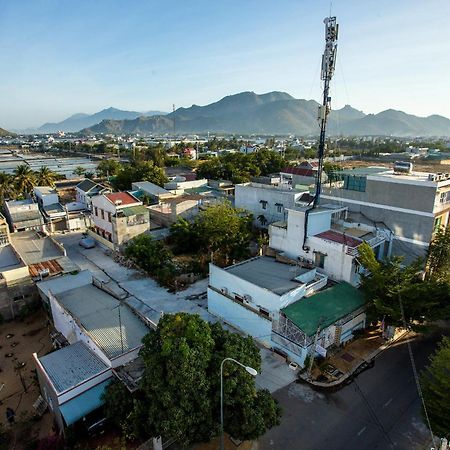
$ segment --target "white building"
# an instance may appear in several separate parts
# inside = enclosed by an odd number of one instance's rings
[[[302,366],[305,358],[312,350],[312,346],[316,333],[318,341],[326,349],[334,345],[338,346],[352,337],[351,331],[365,326],[364,301],[362,293],[345,282],[322,290],[327,285],[327,276],[320,273],[311,265],[286,264],[266,256],[251,259],[224,269],[210,264],[210,281],[208,289],[208,310],[215,315],[236,328],[250,335],[265,346],[274,349]]]
[[[286,185],[273,185],[250,182],[241,184],[235,185],[235,207],[245,209],[253,214],[255,225],[266,227],[273,222],[286,220],[287,216],[287,209],[292,208],[299,205],[299,201],[303,194],[309,194],[308,190],[302,191],[296,190]]]
[[[68,341],[68,346],[42,357],[34,356],[42,394],[61,429],[85,417],[100,407],[103,403],[101,396],[116,371],[135,361],[142,346],[142,339],[150,330],[147,324],[123,302],[99,287],[103,284],[94,281],[86,270],[77,275],[39,283],[38,287],[44,302],[49,304],[54,328]]]
[[[378,228],[362,223],[348,222],[347,209],[334,206],[313,208],[307,212],[308,208],[297,208],[288,210],[287,221],[274,223],[269,226],[269,247],[274,250],[292,259],[308,261],[316,266],[319,271],[328,275],[334,281],[345,281],[357,287],[360,281],[360,273],[363,269],[357,260],[358,252],[358,246],[366,242],[373,248],[378,258],[382,258],[390,255],[391,249],[392,234],[389,230]]]
[[[141,201],[128,192],[119,192],[95,196],[92,199],[92,219],[95,230],[93,237],[99,237],[101,241],[105,243],[109,242],[115,245],[121,245],[134,237],[147,231],[150,227],[149,209],[146,208]]]
[[[26,199],[22,200],[13,200],[4,202],[5,210],[5,216],[10,226],[10,231],[13,232],[35,230],[42,230],[42,228],[44,221],[38,206],[32,199]]]
[[[84,204],[86,209],[91,209],[92,199],[96,196],[111,193],[111,189],[104,186],[89,179],[85,179],[77,184],[75,188],[76,192],[76,202]]]

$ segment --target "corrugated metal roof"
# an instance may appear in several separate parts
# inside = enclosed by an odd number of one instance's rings
[[[76,342],[76,343],[53,352],[39,358],[39,360],[53,384],[58,394],[70,388],[75,386],[88,379],[105,371],[109,367],[82,342]]]
[[[361,307],[366,303],[362,292],[347,283],[343,282],[315,294],[309,297],[303,298],[281,310],[285,315],[308,336],[314,335],[319,327],[320,331]]]
[[[84,179],[84,180],[77,184],[76,187],[81,190],[85,192],[91,191],[90,190],[94,187],[99,185],[93,181],[89,179]]]
[[[332,230],[327,230],[314,236],[319,237],[319,238],[346,245],[353,248],[358,246],[363,242],[360,240],[355,238],[339,232]]]
[[[98,288],[92,285],[86,285],[63,292],[56,296],[58,300],[81,324],[102,350],[108,358],[113,358],[141,345],[142,338],[150,331],[145,324],[125,305],[115,298]],[[121,315],[122,333],[120,332],[119,321],[119,306]],[[123,344],[123,353],[122,350],[121,333]]]
[[[85,285],[88,285],[92,283],[92,273],[88,270],[84,270],[74,275],[69,274],[64,276],[55,278],[37,283],[37,286],[40,291],[47,299],[49,295],[49,291],[54,295],[56,295],[71,289]]]

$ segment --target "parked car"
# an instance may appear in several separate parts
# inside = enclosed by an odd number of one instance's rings
[[[90,249],[95,247],[96,246],[96,242],[93,238],[89,237],[84,237],[79,241],[79,245],[86,249]]]

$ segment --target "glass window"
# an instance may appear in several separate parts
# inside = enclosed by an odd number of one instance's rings
[[[101,211],[101,217],[104,221],[105,216],[104,215],[104,210],[103,209],[99,210]]]
[[[112,222],[111,215],[110,211],[109,213],[108,211],[108,221],[111,222]]]
[[[263,210],[266,210],[267,208],[267,204],[268,202],[264,200],[261,200],[260,203]]]
[[[314,263],[317,267],[322,268],[324,268],[324,264],[325,258],[326,255],[320,252],[315,252],[314,255]]]
[[[94,212],[97,217],[98,215],[98,208],[96,207],[94,207]]]
[[[283,211],[283,204],[277,203],[275,205],[277,209],[277,213],[282,213]]]

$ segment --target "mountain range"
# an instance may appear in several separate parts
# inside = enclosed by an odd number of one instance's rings
[[[176,134],[207,133],[282,135],[294,134],[300,136],[317,136],[319,131],[317,118],[318,104],[315,100],[296,99],[285,92],[272,92],[259,95],[252,92],[244,92],[228,96],[218,101],[205,106],[194,105],[188,108],[180,108],[170,114],[146,116],[141,115],[131,118],[124,117],[118,120],[108,118],[97,124],[81,130],[82,134],[140,134],[145,135],[171,133],[175,130]],[[346,104],[343,108],[331,111],[327,131],[329,135],[374,135],[403,137],[412,136],[450,136],[450,120],[442,116],[434,115],[427,117],[419,117],[391,109],[375,114],[366,114]]]
[[[123,119],[131,120],[141,116],[146,116],[163,115],[167,113],[160,111],[152,111],[142,112],[121,110],[111,107],[93,114],[77,113],[62,121],[57,123],[46,123],[37,129],[36,132],[44,134],[53,133],[60,131],[69,132],[77,132],[85,128],[92,126],[101,122],[104,120],[125,120]]]
[[[14,135],[16,134],[9,131],[2,128],[0,128],[0,137],[16,136]]]

